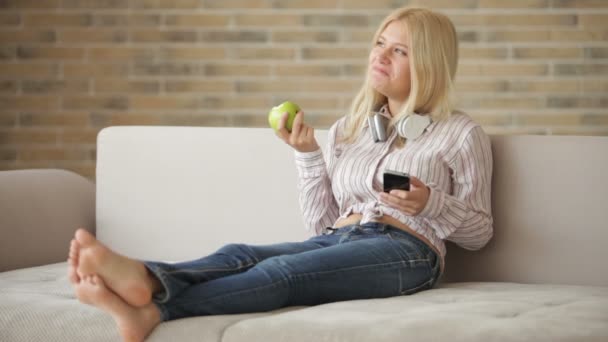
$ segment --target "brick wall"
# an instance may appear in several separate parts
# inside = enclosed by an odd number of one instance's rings
[[[344,112],[361,83],[370,39],[377,25],[390,10],[409,1],[383,0],[0,0],[0,169],[56,167],[74,170],[88,177],[94,178],[96,132],[109,125],[131,125],[266,126],[266,114],[271,106],[286,99],[300,103],[314,127],[327,127]],[[492,134],[575,134],[608,135],[608,0],[411,0],[410,4],[422,4],[448,14],[456,24],[461,42],[461,59],[457,83],[460,107],[471,114]]]

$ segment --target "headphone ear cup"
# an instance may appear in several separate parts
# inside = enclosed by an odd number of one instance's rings
[[[418,138],[431,123],[431,118],[427,115],[410,114],[399,121],[396,125],[396,129],[398,134],[402,137],[411,140]]]
[[[383,142],[387,140],[386,127],[388,123],[388,119],[380,114],[376,113],[375,115],[368,117],[368,123],[371,134],[374,142]]]
[[[406,126],[410,116],[408,115],[400,120],[395,124],[395,128],[397,132],[401,137],[405,137]]]

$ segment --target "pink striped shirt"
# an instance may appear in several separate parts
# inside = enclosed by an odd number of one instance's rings
[[[467,249],[474,250],[483,247],[493,235],[491,208],[491,191],[492,157],[490,140],[481,127],[463,112],[454,112],[449,118],[434,122],[416,139],[408,140],[403,148],[390,148],[398,133],[393,132],[386,142],[375,143],[367,125],[354,143],[348,144],[339,142],[346,121],[344,116],[330,128],[325,158],[321,150],[305,153],[296,152],[296,165],[299,176],[300,203],[306,227],[321,235],[339,219],[354,213],[362,214],[364,223],[383,215],[388,215],[402,222],[429,240],[440,253],[443,261],[446,253],[444,240],[450,240]],[[431,189],[429,199],[424,209],[417,216],[410,216],[380,202],[377,197],[382,190],[382,178],[384,169],[405,172],[420,179]]]

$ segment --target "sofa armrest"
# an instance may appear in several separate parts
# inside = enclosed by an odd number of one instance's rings
[[[69,171],[53,169],[0,171],[0,272],[21,268],[37,266],[67,260],[69,244],[75,230],[80,226],[94,233],[95,229],[95,184],[81,176]]]

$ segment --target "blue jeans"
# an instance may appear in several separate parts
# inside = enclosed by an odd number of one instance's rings
[[[382,223],[371,222],[361,225],[350,225],[302,242],[256,246],[240,244],[228,244],[215,253],[201,259],[179,263],[144,262],[149,271],[159,279],[165,290],[154,295],[153,302],[158,306],[163,321],[195,316],[245,313],[268,311],[288,306],[313,305],[331,302],[405,295],[432,288],[440,275],[440,261],[438,255],[424,243],[409,233]]]

